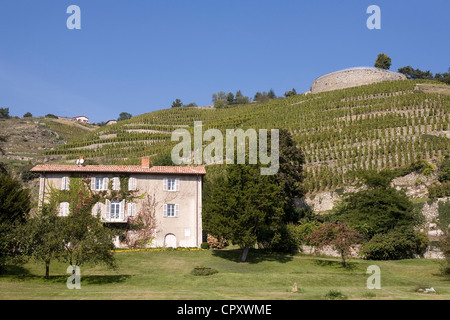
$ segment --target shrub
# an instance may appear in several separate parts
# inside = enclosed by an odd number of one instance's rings
[[[450,196],[450,181],[446,181],[444,182],[439,184],[435,184],[428,186],[428,196],[433,199],[436,198],[441,198]]]
[[[450,157],[448,156],[447,156],[440,165],[439,170],[438,180],[441,182],[446,182],[450,180]]]
[[[280,231],[280,236],[275,239],[271,247],[272,250],[282,252],[295,252],[299,249],[301,242],[301,236],[299,231],[299,226],[292,223],[288,223],[290,224],[283,225]]]
[[[440,243],[439,241],[439,246],[442,251],[444,255],[445,259],[442,264],[442,270],[441,270],[444,275],[450,276],[450,233],[446,233],[445,235],[441,236]]]
[[[362,246],[360,253],[364,258],[375,260],[390,260],[412,258],[417,254],[419,255],[424,253],[429,243],[426,234],[414,232],[412,228],[401,227],[393,230],[385,234],[377,234]]]
[[[205,265],[199,265],[194,268],[191,273],[196,276],[207,276],[212,275],[218,273],[218,270],[204,266]]]
[[[209,248],[217,249],[221,249],[227,246],[228,246],[228,241],[224,238],[223,237],[219,238],[219,239],[208,234],[207,241]]]
[[[202,242],[201,245],[201,249],[209,249],[209,245],[208,242]]]
[[[347,297],[346,296],[342,294],[340,290],[329,290],[324,296],[325,298],[334,300],[335,299],[347,299]]]

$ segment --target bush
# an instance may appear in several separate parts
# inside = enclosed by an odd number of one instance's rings
[[[439,170],[438,180],[441,182],[445,182],[450,181],[450,157],[448,156],[447,156],[440,165]]]
[[[221,249],[227,246],[228,246],[228,242],[226,239],[222,238],[219,239],[212,236],[208,235],[207,239],[207,243],[209,247],[210,248],[217,249]]]
[[[282,252],[295,252],[299,249],[301,242],[301,238],[299,230],[299,226],[292,223],[288,223],[290,224],[283,225],[280,231],[280,236],[276,238],[272,244],[271,249],[275,251]]]
[[[202,242],[201,245],[201,249],[209,249],[209,245],[208,242]]]
[[[441,270],[444,275],[450,276],[450,233],[446,233],[445,235],[441,236],[441,239],[439,243],[439,246],[442,251],[444,255],[445,259],[442,264],[442,270]]]
[[[333,300],[336,299],[347,299],[347,297],[340,292],[342,291],[336,290],[329,290],[324,296],[325,298]]]
[[[34,166],[30,165],[26,165],[21,171],[21,179],[23,182],[27,182],[36,179],[40,177],[40,174],[35,172],[30,172],[30,169]]]
[[[218,270],[204,266],[205,265],[199,265],[194,268],[191,273],[196,276],[207,276],[212,275],[218,273]]]
[[[424,253],[429,243],[426,234],[414,232],[413,228],[397,228],[385,234],[378,234],[373,237],[363,245],[360,254],[367,259],[378,260],[391,260],[412,258],[417,254],[419,255]]]
[[[445,181],[445,182],[438,184],[434,184],[430,186],[428,186],[428,196],[433,199],[436,198],[441,198],[450,196],[450,181]]]

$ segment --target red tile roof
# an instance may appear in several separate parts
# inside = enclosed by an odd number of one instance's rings
[[[145,173],[154,174],[196,174],[205,175],[206,171],[204,167],[162,166],[152,166],[148,168],[144,168],[140,166],[124,165],[88,165],[84,166],[74,165],[64,165],[47,164],[43,165],[37,165],[29,171],[42,173],[51,172],[55,173],[62,172],[69,172],[74,173],[78,172],[83,173],[136,173],[147,174]]]

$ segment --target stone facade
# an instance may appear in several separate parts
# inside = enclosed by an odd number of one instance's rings
[[[122,186],[126,190],[134,190],[137,196],[148,195],[155,199],[152,209],[144,206],[145,197],[139,197],[135,200],[128,202],[124,199],[113,201],[106,198],[95,204],[92,215],[99,215],[103,223],[112,224],[119,227],[127,224],[130,217],[134,217],[140,212],[154,211],[156,226],[156,234],[151,247],[200,247],[202,240],[202,185],[205,169],[201,167],[150,167],[148,158],[142,158],[142,166],[99,166],[47,165],[38,165],[30,171],[40,173],[39,203],[47,202],[47,195],[52,188],[59,190],[68,190],[70,177],[80,176],[91,181],[91,189],[93,193],[109,195],[113,190],[120,190],[120,177],[128,177],[128,185]],[[69,206],[64,209],[60,204],[59,215],[68,215]],[[125,246],[116,239],[116,247],[123,247]]]
[[[383,81],[406,80],[406,76],[402,74],[381,69],[365,67],[348,69],[327,74],[316,79],[313,83],[311,89],[311,93],[316,93],[330,91],[365,85]]]

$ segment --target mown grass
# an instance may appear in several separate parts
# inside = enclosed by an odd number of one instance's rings
[[[20,267],[10,267],[8,273],[0,276],[0,299],[159,299],[211,299],[215,300],[228,299],[316,299],[327,299],[327,293],[338,291],[347,299],[450,299],[450,280],[440,275],[440,266],[438,261],[421,259],[394,261],[384,261],[350,260],[347,268],[342,268],[339,259],[327,257],[315,257],[298,254],[294,255],[273,254],[251,250],[248,262],[239,263],[240,250],[210,251],[166,251],[128,252],[116,253],[119,269],[109,270],[102,266],[81,266],[81,289],[68,290],[66,283],[69,276],[65,274],[67,265],[55,262],[51,266],[51,276],[49,280],[44,279],[44,268],[43,264],[28,263]],[[366,272],[368,265],[377,264],[381,270],[381,289],[370,290],[366,288],[366,281],[369,276]],[[218,273],[206,276],[197,276],[192,274],[192,270],[199,265],[216,269]],[[416,293],[415,289],[420,286],[425,287],[433,287],[438,293],[434,294]],[[290,292],[294,283],[298,285],[298,292]]]

